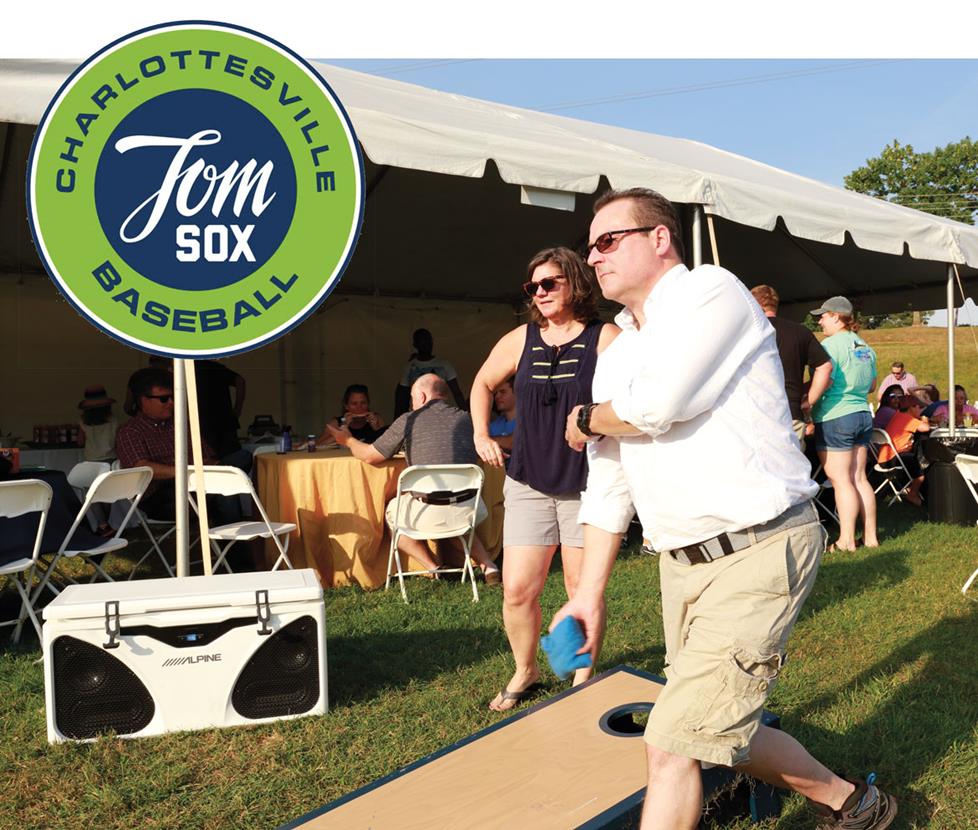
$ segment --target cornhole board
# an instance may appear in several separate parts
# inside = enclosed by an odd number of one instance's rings
[[[557,830],[637,827],[647,779],[645,747],[641,728],[632,719],[632,712],[648,712],[666,680],[627,666],[620,666],[517,714],[311,812],[279,828],[283,830],[429,830],[436,828],[533,828],[537,830]],[[742,814],[749,810],[755,820],[780,814],[780,800],[777,791],[763,783],[741,780]],[[711,808],[724,810],[721,794],[737,790],[738,775],[729,768],[713,767],[703,771],[704,798]],[[778,729],[780,722],[776,716],[765,711],[762,722]]]

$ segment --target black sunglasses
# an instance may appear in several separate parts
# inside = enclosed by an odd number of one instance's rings
[[[166,404],[170,402],[174,397],[171,393],[167,395],[145,395],[142,397],[158,400],[162,404]]]
[[[586,256],[589,256],[594,248],[601,253],[605,253],[615,249],[620,241],[618,238],[628,234],[639,232],[647,232],[653,230],[659,226],[647,226],[606,232],[598,236],[594,242],[587,245],[585,249]]]
[[[557,275],[549,277],[545,277],[536,282],[531,280],[526,282],[521,286],[528,297],[534,297],[537,293],[538,288],[543,288],[545,293],[549,293],[554,290],[559,280],[566,280],[565,275]]]

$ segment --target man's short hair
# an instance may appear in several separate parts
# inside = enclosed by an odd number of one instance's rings
[[[625,199],[632,201],[632,211],[637,227],[654,227],[662,225],[669,230],[674,250],[680,259],[684,259],[684,249],[681,233],[681,224],[677,210],[671,202],[656,191],[646,188],[632,188],[623,190],[609,190],[602,194],[594,204],[593,210],[595,214],[610,203]]]
[[[128,385],[133,397],[132,406],[135,411],[139,411],[140,407],[139,401],[141,397],[151,395],[153,387],[171,390],[173,389],[173,379],[169,372],[155,367],[150,367],[138,370],[130,377]]]
[[[900,361],[894,361],[891,365],[891,369],[904,369],[904,363]]]
[[[775,289],[768,285],[758,285],[751,289],[751,293],[762,309],[776,313],[778,309],[780,301],[779,295]]]
[[[428,373],[418,378],[415,382],[415,387],[425,392],[429,398],[448,399],[451,391],[446,381],[439,376],[433,373]]]

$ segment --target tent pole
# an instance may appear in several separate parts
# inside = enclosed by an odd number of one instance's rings
[[[702,265],[702,227],[703,209],[702,205],[696,204],[693,206],[692,229],[692,248],[693,266],[694,268]]]
[[[956,405],[955,396],[955,358],[954,354],[955,328],[954,275],[953,265],[948,264],[947,269],[947,327],[948,349],[948,412],[950,436],[955,437],[956,414],[955,409]]]
[[[205,575],[212,576],[211,547],[209,543],[209,522],[206,499],[206,488],[204,484],[202,443],[198,401],[195,363],[192,359],[184,361],[185,383],[188,405],[190,434],[193,453],[193,463],[197,485],[196,500],[200,533],[203,571]],[[188,470],[185,464],[183,470]]]
[[[278,360],[280,411],[282,420],[280,425],[283,427],[289,423],[288,402],[287,398],[286,361],[286,349],[285,338],[283,337],[277,341],[277,356]]]
[[[174,448],[175,480],[174,496],[175,500],[176,540],[176,571],[178,577],[189,576],[189,545],[188,528],[189,524],[187,483],[187,435],[188,417],[185,361],[181,359],[174,359]]]

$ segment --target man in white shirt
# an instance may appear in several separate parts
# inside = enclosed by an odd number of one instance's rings
[[[586,638],[584,649],[594,653],[600,642],[605,587],[634,506],[660,560],[667,682],[650,714],[646,734],[649,781],[643,812],[642,828],[696,828],[702,808],[701,762],[734,766],[750,775],[807,796],[828,827],[874,830],[888,826],[896,813],[896,802],[868,781],[850,781],[832,773],[786,733],[759,725],[761,711],[784,661],[787,638],[814,580],[826,539],[810,501],[817,489],[792,431],[775,334],[745,286],[721,267],[702,266],[689,273],[683,264],[679,220],[671,204],[654,191],[636,189],[605,194],[597,201],[590,231],[589,259],[605,297],[626,306],[616,319],[624,333],[600,356],[593,385],[594,404],[576,408],[567,420],[567,439],[572,447],[589,451],[590,471],[579,519],[585,528],[584,564],[578,591],[553,620],[572,615],[582,623]]]

